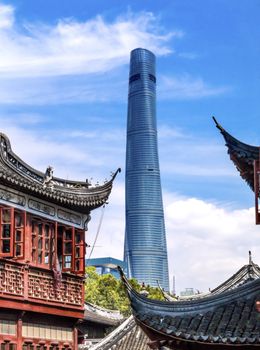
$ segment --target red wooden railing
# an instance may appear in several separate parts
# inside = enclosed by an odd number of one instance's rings
[[[84,303],[83,282],[83,278],[67,273],[63,273],[58,288],[55,280],[53,271],[47,270],[41,268],[29,266],[28,265],[5,259],[0,259],[0,297],[9,297],[12,299],[22,300],[28,302],[39,302],[43,305],[62,306],[79,309],[83,308]]]

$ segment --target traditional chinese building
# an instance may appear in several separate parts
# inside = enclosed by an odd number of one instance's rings
[[[241,177],[246,181],[249,186],[255,193],[256,224],[260,224],[260,218],[259,197],[260,193],[259,189],[260,181],[260,156],[259,147],[246,144],[240,141],[227,132],[217,121],[213,116],[216,126],[220,131],[224,138],[228,151],[230,158],[236,167]]]
[[[100,186],[92,187],[89,182],[70,181],[54,177],[52,168],[48,167],[45,174],[33,169],[13,153],[9,140],[5,135],[0,133],[0,350],[62,350],[77,349],[77,322],[84,317],[84,283],[85,261],[85,234],[91,211],[105,204],[111,191],[114,178],[119,170],[112,176],[111,180]]]
[[[244,266],[236,273],[206,296],[199,296],[195,299],[182,301],[164,301],[152,300],[136,292],[129,283],[121,270],[121,275],[127,291],[130,300],[134,318],[137,324],[146,334],[150,340],[148,343],[151,349],[197,350],[225,350],[236,348],[246,350],[253,349],[260,349],[260,319],[256,309],[256,301],[259,300],[260,292],[260,269],[258,265],[254,264],[250,256],[249,264]],[[104,350],[115,349],[103,347]]]
[[[149,343],[149,339],[139,326],[137,326],[133,316],[128,317],[121,325],[114,330],[103,339],[99,343],[89,347],[87,346],[79,346],[79,350],[149,350],[150,348],[148,344]]]
[[[88,302],[85,302],[85,306],[84,319],[80,321],[78,325],[79,337],[79,345],[79,349],[90,349],[93,345],[98,343],[108,334],[121,323],[124,321],[124,316],[117,310],[111,310],[92,304]]]
[[[249,145],[242,142],[237,139],[227,132],[217,121],[213,116],[216,126],[220,131],[224,138],[228,151],[230,158],[236,167],[240,175],[246,182],[253,191],[255,195],[255,220],[256,226],[260,224],[260,165],[260,147]],[[255,303],[259,313],[260,311],[260,296],[257,302]]]

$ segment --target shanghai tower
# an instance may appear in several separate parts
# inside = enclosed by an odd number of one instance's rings
[[[141,283],[149,284],[151,286],[157,286],[157,279],[163,288],[167,291],[169,290],[168,264],[162,196],[158,153],[156,115],[156,86],[155,57],[153,53],[145,49],[137,48],[131,52],[129,82],[128,105],[127,130],[126,169],[126,221],[125,244],[124,258],[127,266],[128,277],[134,277]]]

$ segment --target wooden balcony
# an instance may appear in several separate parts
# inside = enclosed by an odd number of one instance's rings
[[[18,308],[25,311],[33,311],[73,317],[81,317],[84,312],[84,285],[83,278],[69,273],[62,273],[62,278],[59,280],[55,279],[53,271],[16,262],[12,260],[4,259],[0,259],[0,299],[1,307],[6,308]]]

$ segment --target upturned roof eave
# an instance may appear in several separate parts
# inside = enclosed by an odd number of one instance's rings
[[[137,322],[151,339],[156,339],[154,343],[162,341],[165,345],[175,341],[180,341],[186,343],[193,343],[213,346],[218,344],[224,347],[234,347],[243,345],[247,347],[251,345],[260,347],[260,340],[258,336],[260,329],[256,330],[258,326],[253,324],[256,322],[256,309],[254,305],[252,311],[255,315],[247,316],[252,322],[252,332],[247,333],[244,323],[247,322],[246,314],[244,314],[242,305],[246,305],[246,309],[253,306],[258,299],[260,287],[260,278],[237,287],[233,290],[225,291],[215,295],[205,297],[198,300],[168,302],[148,299],[135,291],[131,286],[121,271],[121,276],[130,300],[134,316]],[[230,331],[234,325],[239,328],[240,326],[230,314],[232,309],[239,319],[243,316],[244,322],[239,330],[234,333]],[[203,322],[207,321],[207,326],[203,332],[198,326],[193,326],[198,322]],[[220,311],[226,315],[217,322],[213,315],[219,315]],[[217,332],[208,330],[214,326],[215,328],[221,326],[224,330]],[[181,326],[183,321],[186,326]],[[176,322],[180,325],[175,327]]]
[[[121,170],[120,168],[114,173],[112,175],[111,179],[102,185],[97,185],[94,187],[89,187],[88,183],[80,181],[74,181],[62,179],[55,177],[51,177],[51,183],[46,185],[44,181],[45,174],[31,167],[20,158],[12,151],[10,142],[6,134],[0,133],[0,183],[16,189],[24,193],[33,195],[38,198],[60,205],[69,206],[72,210],[76,209],[85,212],[101,206],[105,204],[111,192],[114,179]]]
[[[152,312],[167,314],[171,314],[175,316],[179,315],[183,315],[185,313],[189,314],[196,313],[200,311],[206,312],[207,310],[226,303],[228,301],[237,300],[238,296],[241,297],[248,294],[259,290],[260,286],[260,278],[246,283],[233,289],[225,291],[221,293],[215,294],[211,294],[199,299],[188,300],[182,301],[164,301],[148,299],[148,298],[135,291],[126,278],[122,270],[118,267],[120,270],[121,278],[126,288],[128,295],[133,307],[133,309],[138,308],[145,309]]]
[[[242,142],[237,139],[227,132],[217,121],[215,117],[213,117],[214,123],[215,121],[216,126],[220,131],[224,138],[228,151],[230,158],[236,167],[241,176],[247,183],[254,192],[254,161],[259,159],[259,147],[250,145]]]

